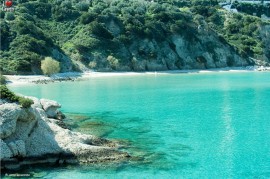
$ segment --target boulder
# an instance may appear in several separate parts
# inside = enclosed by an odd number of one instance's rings
[[[53,126],[53,122],[52,124],[49,119],[40,117],[42,118],[39,118],[31,133],[25,141],[25,143],[27,151],[27,155],[30,156],[40,156],[48,154],[57,153],[59,153],[63,151],[55,139],[56,131],[55,133],[54,129],[50,127]],[[61,139],[65,141],[65,137]]]
[[[16,128],[16,124],[17,120],[21,113],[21,108],[16,104],[5,103],[0,106],[0,138],[3,139],[9,136],[13,133],[15,132]]]
[[[48,117],[51,118],[57,118],[58,108],[62,107],[61,106],[60,104],[55,101],[46,99],[40,99],[40,104],[41,102],[42,107],[45,111]]]
[[[18,116],[18,121],[21,121],[26,122],[35,120],[36,118],[35,110],[31,107],[32,108],[22,109],[19,118]]]
[[[31,105],[32,108],[38,108],[42,109],[42,106],[39,99],[35,97],[27,96],[26,97],[28,98],[32,100],[33,100],[34,104]]]

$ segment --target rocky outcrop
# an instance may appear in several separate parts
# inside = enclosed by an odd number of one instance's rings
[[[44,99],[40,99],[40,102],[42,106],[48,117],[53,118],[55,118],[58,112],[58,108],[62,107],[61,106],[60,104],[55,101],[51,100]]]
[[[25,109],[14,103],[4,103],[0,105],[0,129],[1,169],[18,169],[20,166],[41,163],[91,163],[122,160],[130,156],[127,153],[117,150],[118,144],[115,142],[89,135],[87,135],[72,131],[61,127],[64,122],[59,122],[59,109],[61,105],[55,101],[44,99],[39,100],[36,98],[32,98],[34,103],[30,108]]]
[[[201,32],[188,38],[186,35],[172,35],[163,41],[157,41],[156,39],[142,38],[138,38],[128,45],[123,45],[118,48],[116,53],[118,58],[117,65],[113,64],[114,66],[107,60],[107,56],[103,52],[92,54],[83,54],[83,59],[91,59],[88,64],[96,64],[94,65],[89,65],[88,68],[92,68],[99,71],[157,71],[172,70],[195,69],[202,69],[246,66],[254,64],[254,61],[249,59],[244,58],[239,55],[236,50],[215,33],[208,29],[202,29]]]
[[[19,116],[20,116],[21,110],[19,106],[15,104],[11,104],[7,103],[6,104],[2,104],[0,110],[0,137],[1,139],[5,138],[9,136],[13,133],[15,132],[16,128],[16,123]]]

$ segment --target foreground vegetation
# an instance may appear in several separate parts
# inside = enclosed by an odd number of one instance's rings
[[[34,103],[31,99],[19,96],[18,96],[11,91],[4,85],[0,85],[0,99],[3,99],[8,101],[9,102],[16,102],[20,104],[23,108],[28,108]]]
[[[8,101],[9,102],[16,102],[20,104],[23,108],[28,108],[33,104],[33,100],[24,97],[18,96],[8,89],[6,85],[5,84],[7,83],[6,78],[2,75],[0,73],[0,99],[3,99]]]
[[[53,58],[60,61],[61,71],[70,70],[79,70],[80,68],[76,63],[85,65],[89,68],[98,69],[104,64],[108,66],[113,70],[117,70],[120,65],[129,65],[133,63],[132,58],[127,56],[120,51],[125,47],[129,48],[132,43],[139,39],[154,39],[157,43],[167,41],[171,44],[169,38],[173,35],[180,35],[191,41],[196,39],[199,32],[199,27],[210,30],[209,32],[217,34],[225,44],[230,44],[242,57],[246,58],[250,57],[262,60],[268,63],[270,58],[270,53],[267,47],[268,42],[263,40],[263,35],[262,28],[270,24],[267,22],[262,22],[260,18],[244,14],[231,14],[221,9],[218,5],[218,1],[212,0],[193,0],[189,1],[179,0],[158,0],[154,2],[134,0],[110,0],[94,0],[90,1],[68,0],[61,1],[55,0],[33,0],[29,1],[21,0],[14,1],[16,12],[5,12],[1,11],[0,18],[0,23],[1,29],[0,36],[1,40],[0,59],[0,70],[5,74],[42,74],[41,62],[47,55]],[[139,52],[143,58],[156,58],[156,52],[141,49]],[[171,48],[174,48],[172,43]]]

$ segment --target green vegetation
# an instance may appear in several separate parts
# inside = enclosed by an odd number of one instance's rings
[[[270,4],[265,4],[265,5],[258,3],[260,4],[254,3],[256,4],[248,3],[239,3],[237,0],[235,3],[234,1],[233,7],[235,7],[238,11],[246,13],[250,15],[254,15],[260,17],[264,14],[265,15],[269,17],[270,17]]]
[[[60,67],[59,62],[55,60],[50,57],[46,57],[42,62],[41,60],[41,68],[44,74],[50,76],[53,74],[58,73],[60,71]]]
[[[6,77],[0,74],[0,85],[2,85],[6,84]]]
[[[210,32],[219,36],[219,40],[225,44],[229,44],[233,47],[232,49],[244,57],[251,57],[259,59],[269,60],[269,56],[264,57],[267,46],[261,36],[261,28],[269,24],[269,22],[263,22],[260,18],[244,14],[231,14],[222,9],[218,5],[218,0],[155,0],[155,2],[136,0],[112,0],[114,1],[100,0],[83,1],[75,0],[70,1],[42,0],[34,0],[28,1],[22,0],[18,1],[15,12],[1,12],[0,17],[0,37],[1,41],[0,52],[0,70],[5,74],[42,74],[41,61],[46,57],[51,57],[60,62],[61,69],[63,70],[61,58],[65,56],[74,62],[78,61],[86,65],[97,69],[107,66],[114,70],[124,65],[127,66],[132,63],[132,57],[128,56],[129,52],[124,53],[124,48],[129,49],[133,42],[139,39],[146,39],[155,40],[159,45],[164,42],[168,42],[173,50],[172,35],[178,35],[182,36],[190,42],[198,40],[199,32],[198,27],[202,27]],[[153,52],[149,53],[143,50],[138,53],[143,58],[155,58],[157,54]],[[236,7],[241,9],[246,13],[251,14],[254,10],[245,5],[235,4]],[[269,12],[269,6],[265,7],[255,8],[259,15],[266,11]],[[109,55],[114,57],[106,60]],[[51,73],[42,71],[46,74],[50,75]],[[210,51],[214,48],[209,46]],[[59,52],[58,55],[54,51]]]
[[[33,104],[34,104],[33,100],[29,99],[30,98],[19,97],[19,104],[24,108],[28,108]]]
[[[21,97],[16,95],[11,91],[4,85],[0,85],[0,97],[1,99],[5,99],[11,102],[18,102],[23,108],[27,108],[32,107],[30,106],[34,103],[33,100],[29,99],[30,98]]]
[[[107,60],[110,64],[113,69],[116,70],[119,66],[119,60],[114,57],[110,55],[107,57]]]

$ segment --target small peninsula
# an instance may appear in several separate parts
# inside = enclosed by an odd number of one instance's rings
[[[33,104],[28,108],[24,108],[18,104],[9,102],[4,99],[0,99],[0,126],[1,148],[1,169],[14,170],[26,165],[45,164],[49,163],[56,164],[61,164],[65,163],[69,164],[86,163],[94,163],[111,162],[125,160],[129,157],[129,153],[118,151],[119,144],[116,142],[90,135],[87,135],[72,131],[66,128],[66,127],[62,120],[64,116],[58,109],[62,106],[55,101],[44,99],[38,99],[34,97],[24,97],[33,100]]]

